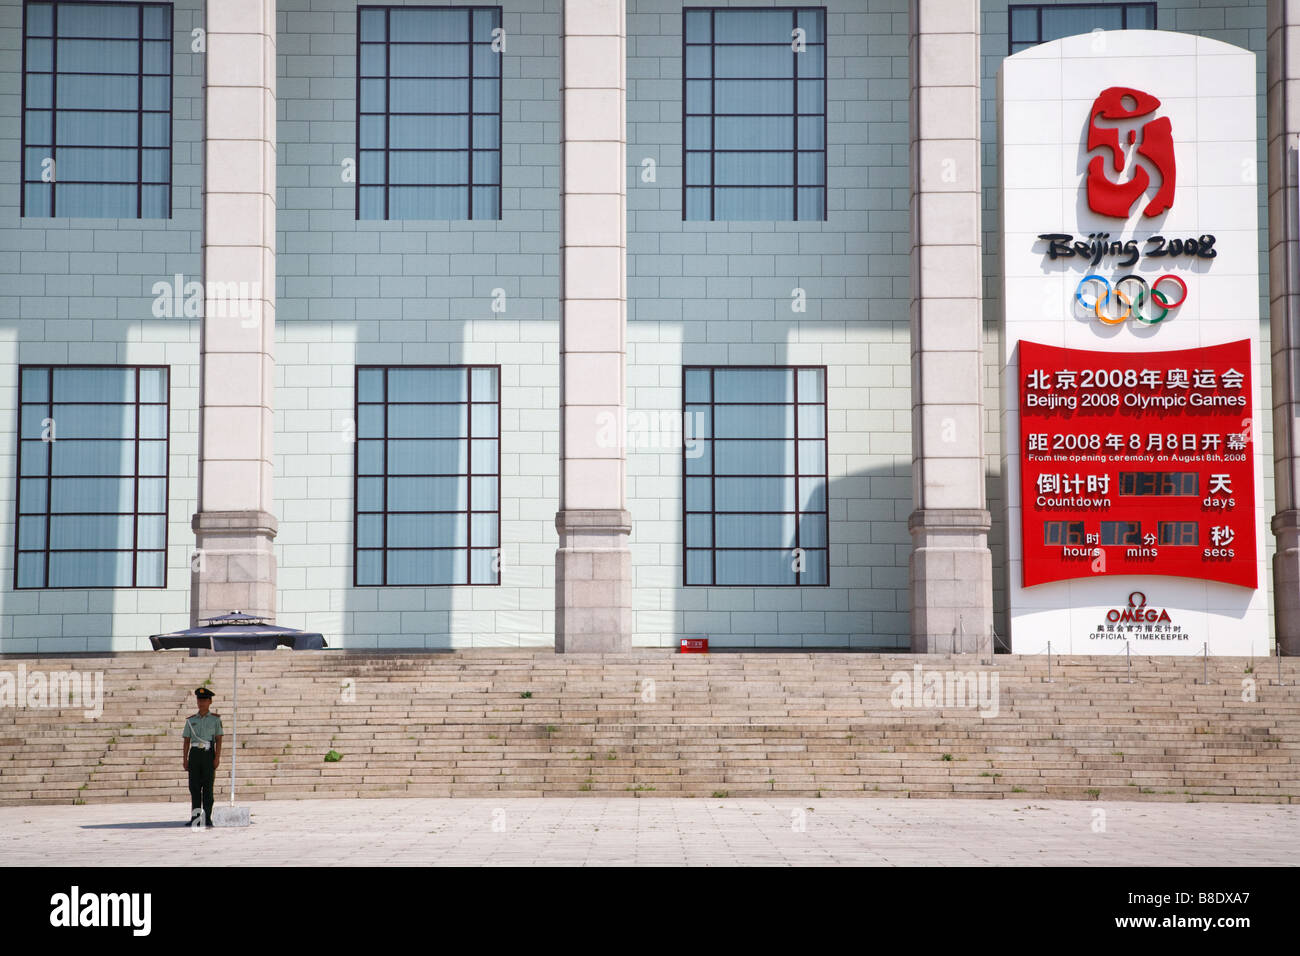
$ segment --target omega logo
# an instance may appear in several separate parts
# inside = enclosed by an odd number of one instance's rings
[[[1172,621],[1166,609],[1160,609],[1148,608],[1146,595],[1138,590],[1128,594],[1128,607],[1122,609],[1112,608],[1106,613],[1106,620],[1112,622],[1157,622]]]

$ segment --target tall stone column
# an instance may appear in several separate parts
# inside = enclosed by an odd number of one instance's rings
[[[626,508],[624,435],[626,326],[625,0],[565,0],[563,18],[561,316],[561,462],[560,509],[555,521],[560,540],[556,558],[556,650],[562,652],[616,652],[630,649],[632,626],[631,601],[630,515]]]
[[[1269,0],[1267,47],[1267,137],[1270,315],[1276,512],[1271,521],[1277,544],[1273,567],[1275,621],[1279,654],[1300,655],[1300,415],[1300,251],[1300,219],[1296,154],[1300,139],[1300,50],[1300,0]]]
[[[276,526],[272,511],[272,394],[275,274],[276,0],[209,0],[206,6],[205,159],[203,238],[204,315],[201,328],[199,506],[192,520],[198,553],[191,567],[191,621],[235,609],[273,617],[275,612],[276,568],[273,548]]]
[[[986,506],[982,392],[981,223],[979,4],[970,0],[914,0],[911,5],[910,58],[910,138],[912,238],[911,257],[912,420],[914,509],[908,521],[913,541],[910,569],[912,650],[920,652],[992,652],[992,565],[987,539],[991,518]]]

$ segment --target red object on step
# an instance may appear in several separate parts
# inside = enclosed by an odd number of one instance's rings
[[[695,638],[682,638],[680,641],[680,653],[708,653],[708,638],[697,637]]]

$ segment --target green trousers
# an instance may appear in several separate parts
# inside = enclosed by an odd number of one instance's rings
[[[189,767],[188,774],[192,813],[201,807],[204,812],[205,825],[211,826],[214,797],[215,770],[214,763],[214,749],[191,748],[189,756]]]

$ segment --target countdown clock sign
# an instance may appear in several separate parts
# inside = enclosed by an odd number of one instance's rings
[[[1049,346],[1020,341],[1021,474],[1023,586],[1071,578],[1131,574],[1191,577],[1254,588],[1257,584],[1254,526],[1255,500],[1251,449],[1255,424],[1248,414],[1251,369],[1249,340],[1185,350],[1117,354]]]
[[[1002,232],[1002,459],[1007,522],[1006,600],[1013,651],[1110,654],[1265,654],[1269,635],[1263,547],[1265,514],[1259,383],[1266,370],[1259,349],[1257,66],[1255,54],[1217,41],[1164,31],[1111,31],[1066,38],[1006,58],[999,76],[999,130]]]

